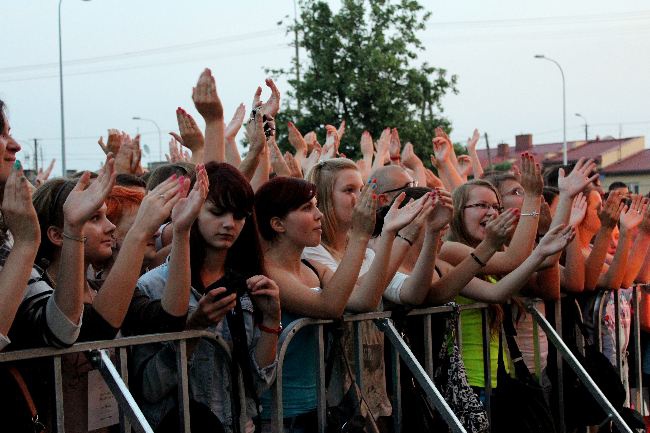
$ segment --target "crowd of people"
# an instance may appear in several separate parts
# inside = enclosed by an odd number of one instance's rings
[[[7,110],[0,100],[0,179],[2,195],[2,247],[0,251],[0,350],[7,351],[47,346],[62,348],[84,341],[108,340],[124,336],[202,329],[221,337],[232,349],[229,357],[208,338],[188,342],[187,354],[192,431],[271,431],[272,401],[269,389],[276,376],[278,338],[283,328],[299,318],[336,319],[347,313],[477,302],[488,303],[492,390],[499,389],[497,369],[499,356],[509,356],[499,338],[505,321],[513,320],[523,360],[532,373],[540,371],[544,393],[550,400],[552,385],[546,370],[549,348],[543,332],[535,339],[532,318],[524,306],[531,301],[544,314],[544,301],[557,301],[563,292],[578,300],[590,330],[601,329],[602,352],[615,364],[614,296],[608,296],[600,328],[592,299],[603,288],[621,292],[621,317],[629,332],[630,286],[650,281],[650,219],[649,200],[618,185],[606,194],[601,188],[595,161],[582,159],[574,166],[542,170],[532,154],[524,153],[510,171],[484,171],[476,152],[478,131],[467,142],[468,155],[456,155],[451,140],[440,127],[432,131],[432,172],[415,153],[410,142],[402,146],[397,129],[386,128],[376,141],[365,131],[360,139],[361,160],[354,161],[339,154],[339,144],[347,129],[328,125],[323,146],[314,131],[303,135],[293,123],[288,123],[288,140],[295,152],[281,153],[277,143],[275,118],[280,109],[280,93],[272,79],[265,80],[272,95],[262,102],[262,87],[256,88],[249,118],[242,103],[227,124],[211,71],[205,68],[192,92],[193,105],[205,122],[204,132],[183,108],[176,109],[179,133],[173,133],[168,161],[150,172],[142,168],[139,140],[112,128],[98,143],[106,155],[101,170],[52,179],[42,175],[33,187],[15,156],[21,149],[11,134]],[[156,432],[179,432],[176,344],[158,343],[132,347],[129,384],[140,408]],[[307,327],[294,338],[286,351],[282,373],[284,432],[316,432],[318,356],[316,329]],[[362,400],[374,431],[393,432],[391,400],[384,359],[384,337],[372,322],[362,322]],[[81,354],[63,356],[63,386],[66,412],[66,431],[88,431],[89,361]],[[482,318],[479,310],[461,311],[462,358],[468,382],[480,401],[486,400]],[[52,373],[41,359],[15,364],[46,423],[52,423]],[[352,384],[348,364],[354,364],[352,328],[342,328],[342,352],[331,359],[328,401],[338,405]],[[0,363],[2,421],[21,426],[31,415],[18,380]],[[248,144],[246,155],[240,156],[235,139],[243,124]],[[620,355],[625,355],[628,333],[624,332]]]

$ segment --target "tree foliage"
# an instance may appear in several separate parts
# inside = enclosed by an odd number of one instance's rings
[[[418,155],[426,162],[431,151],[431,140],[435,126],[442,126],[449,131],[450,123],[442,114],[441,98],[448,92],[456,92],[456,76],[448,76],[445,69],[418,62],[418,53],[424,50],[417,33],[425,29],[425,24],[430,15],[416,0],[372,0],[343,0],[339,10],[335,13],[324,0],[301,0],[300,5],[300,20],[289,28],[289,32],[298,31],[298,44],[301,49],[300,80],[296,79],[295,60],[291,68],[270,71],[287,77],[291,89],[286,93],[285,106],[278,119],[278,124],[283,125],[288,120],[293,121],[303,133],[314,130],[319,134],[320,142],[324,141],[324,124],[337,125],[345,119],[348,127],[339,150],[354,159],[360,155],[358,144],[362,132],[367,129],[376,140],[385,127],[398,127],[402,144],[411,140]],[[280,143],[287,145],[281,136]]]

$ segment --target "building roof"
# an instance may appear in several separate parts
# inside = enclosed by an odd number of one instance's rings
[[[589,141],[585,144],[568,151],[567,158],[568,162],[574,162],[582,158],[590,158],[599,161],[602,154],[612,150],[616,149],[626,141],[637,137],[632,137],[628,138],[616,139],[592,140]],[[549,158],[544,161],[547,163],[561,163],[563,159],[561,152],[559,155]]]
[[[561,155],[563,144],[564,143],[561,142],[557,143],[549,143],[533,145],[532,154],[534,157],[536,162],[541,163],[546,159],[547,155],[557,153]],[[506,161],[514,160],[516,162],[519,157],[515,150],[515,146],[509,146],[509,156],[505,158],[497,155],[499,147],[490,149],[492,165],[496,165]],[[487,149],[483,148],[484,149],[477,149],[477,153],[482,165],[487,168],[488,164],[488,160]],[[568,141],[567,144],[568,149],[572,149],[582,145],[584,140],[579,141]]]
[[[650,172],[650,149],[645,149],[637,153],[610,165],[600,170],[604,174],[629,174],[646,173]]]

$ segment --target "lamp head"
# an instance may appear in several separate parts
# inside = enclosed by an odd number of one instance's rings
[[[138,116],[134,116],[133,118],[132,116],[132,120],[140,120],[142,119]]]
[[[533,57],[539,59],[544,59],[545,57],[545,56],[541,54],[538,54]]]

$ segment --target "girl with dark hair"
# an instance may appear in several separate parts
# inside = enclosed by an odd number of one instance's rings
[[[207,329],[223,339],[231,348],[232,360],[211,341],[204,339],[191,343],[188,349],[190,408],[192,430],[254,431],[253,418],[258,415],[257,397],[274,380],[277,338],[281,330],[278,286],[264,274],[264,262],[258,239],[253,209],[254,197],[251,186],[238,170],[228,164],[211,162],[205,165],[209,186],[207,197],[188,235],[174,233],[173,245],[187,252],[181,267],[166,263],[142,276],[137,286],[154,299],[160,298],[167,281],[173,278],[189,290],[190,315],[187,321],[188,329]],[[173,343],[138,346],[134,351],[134,367],[136,380],[141,386],[141,408],[157,432],[178,432],[176,351]],[[247,405],[240,406],[242,392]]]
[[[321,243],[322,223],[322,214],[318,208],[315,185],[301,179],[285,177],[276,177],[263,185],[257,192],[255,198],[255,207],[259,231],[265,242],[265,263],[270,275],[280,286],[280,297],[283,308],[282,315],[283,327],[302,317],[333,319],[341,317],[357,280],[374,223],[374,202],[370,185],[364,188],[352,213],[352,226],[346,248],[340,266],[334,271],[316,262],[301,259],[304,248],[317,246]],[[317,342],[315,328],[308,328],[301,331],[291,342],[284,357],[282,385],[284,425],[293,432],[316,430]],[[271,400],[268,392],[263,397],[264,414],[271,415]]]

